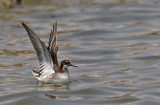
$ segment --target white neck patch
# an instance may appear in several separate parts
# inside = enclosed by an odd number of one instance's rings
[[[68,69],[69,66],[67,65],[63,65],[64,70],[65,69]]]

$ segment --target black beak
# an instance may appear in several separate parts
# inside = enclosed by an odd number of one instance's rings
[[[79,67],[72,64],[68,65],[74,67],[80,68]]]

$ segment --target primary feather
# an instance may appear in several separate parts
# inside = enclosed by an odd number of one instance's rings
[[[53,30],[51,30],[50,36],[48,44],[49,45],[48,48],[49,53],[50,52],[53,62],[54,70],[58,71],[59,67],[58,61],[57,58],[57,53],[58,49],[57,42],[57,21],[53,26]]]
[[[22,23],[23,26],[26,30],[28,34],[32,44],[37,54],[37,58],[38,56],[40,70],[38,72],[41,74],[46,74],[50,72],[55,73],[55,71],[53,69],[53,63],[52,58],[46,46],[45,45],[32,30],[24,23]]]

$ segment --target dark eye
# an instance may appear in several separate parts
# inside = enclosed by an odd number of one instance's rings
[[[67,64],[70,62],[66,61],[66,65]]]

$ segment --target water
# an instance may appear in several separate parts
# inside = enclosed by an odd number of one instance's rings
[[[102,0],[96,1],[76,0],[69,0],[67,3],[65,0],[60,2],[49,0],[37,2],[38,1],[24,1],[22,5],[11,9],[0,12],[0,91],[0,104],[3,105],[54,105],[52,104],[61,105],[63,104],[68,105],[152,105],[160,105],[160,59],[160,4],[159,0]],[[58,54],[59,63],[63,59],[69,59],[75,65],[79,66],[79,69],[75,68],[70,68],[70,74],[72,81],[71,83],[58,85],[50,84],[43,84],[37,81],[33,76],[31,72],[32,69],[37,69],[38,61],[36,57],[35,52],[25,31],[21,25],[22,21],[31,27],[46,44],[47,44],[51,27],[57,19],[58,25],[58,45],[60,46]]]

